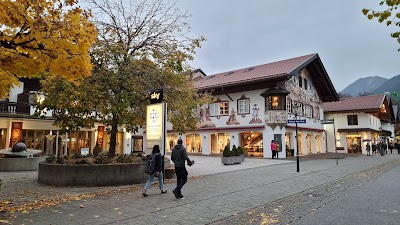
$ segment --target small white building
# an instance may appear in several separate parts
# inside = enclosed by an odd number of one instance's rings
[[[381,94],[382,95],[366,96],[360,96],[340,99],[339,101],[323,103],[325,119],[334,119],[335,124],[326,124],[325,127],[327,134],[328,152],[335,152],[335,140],[336,142],[336,146],[343,149],[345,153],[353,153],[366,154],[366,144],[369,143],[372,145],[377,144],[381,140],[387,143],[387,139],[394,136],[394,130],[395,116],[391,100],[388,96]],[[336,136],[335,138],[333,129],[334,125],[336,129]]]

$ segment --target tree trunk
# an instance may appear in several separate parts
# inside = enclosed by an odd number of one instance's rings
[[[118,124],[118,118],[114,118],[112,121],[112,125],[110,141],[109,156],[111,158],[113,158],[115,155],[116,144],[116,140],[118,129],[117,130]]]

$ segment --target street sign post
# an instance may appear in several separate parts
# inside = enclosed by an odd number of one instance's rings
[[[334,136],[334,141],[336,156],[336,165],[338,165],[338,155],[336,143],[336,131],[335,127],[334,118],[330,119],[324,120],[321,120],[321,124],[333,124]]]

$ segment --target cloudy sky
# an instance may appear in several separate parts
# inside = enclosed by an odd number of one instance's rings
[[[179,0],[178,7],[183,11],[187,10],[191,17],[188,21],[193,35],[205,35],[208,39],[198,51],[192,64],[193,68],[200,68],[208,75],[281,60],[313,53],[318,53],[335,87],[338,92],[359,78],[371,76],[379,76],[387,78],[400,74],[400,54],[397,50],[400,46],[390,35],[394,28],[389,28],[375,20],[370,22],[361,12],[364,7],[378,9],[380,0],[288,0],[282,1],[260,0]]]

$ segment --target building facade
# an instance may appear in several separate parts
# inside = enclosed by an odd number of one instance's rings
[[[197,131],[182,133],[175,132],[171,124],[167,125],[166,151],[170,152],[179,139],[183,139],[185,146],[190,153],[204,155],[221,154],[225,147],[241,146],[247,156],[270,158],[272,154],[270,150],[270,144],[273,139],[279,144],[279,157],[284,158],[298,150],[299,155],[315,154],[327,152],[328,143],[324,126],[321,122],[324,116],[323,103],[339,100],[338,96],[317,53],[280,61],[206,76],[200,69],[193,74],[193,81],[198,91],[207,91],[211,92],[215,100],[212,104],[200,106],[193,113],[198,117]],[[44,119],[33,116],[34,108],[32,97],[39,88],[25,87],[23,82],[21,87],[15,88],[11,91],[9,100],[0,102],[0,134],[0,148],[10,147],[14,141],[24,139],[30,148],[42,149],[47,153],[66,154],[66,149],[70,149],[75,153],[83,150],[91,152],[97,144],[103,151],[108,151],[110,137],[106,128],[100,124],[91,129],[83,129],[78,132],[61,134],[59,128],[52,125],[54,121],[49,116]],[[147,151],[144,147],[146,143],[144,129],[133,135],[121,128],[118,133],[116,150],[117,154]],[[30,106],[24,108],[20,106],[22,99],[17,97],[25,95],[24,105]],[[19,133],[13,137],[15,131]],[[296,132],[298,141],[296,145]]]
[[[170,124],[167,140],[167,151],[171,151],[177,140],[182,137],[186,148],[190,152],[206,155],[215,154],[221,154],[225,146],[233,147],[233,145],[242,147],[246,155],[251,156],[269,158],[273,155],[270,149],[270,144],[273,139],[279,144],[279,157],[285,158],[289,154],[294,154],[290,149],[296,150],[296,122],[297,120],[298,147],[299,155],[315,154],[326,152],[326,138],[324,130],[324,125],[320,123],[323,118],[323,102],[334,101],[338,100],[338,96],[318,55],[314,54],[281,61],[207,76],[200,70],[192,77],[199,91],[210,91],[215,99],[214,103],[198,107],[195,113],[198,118],[198,130],[182,134],[174,132]]]

